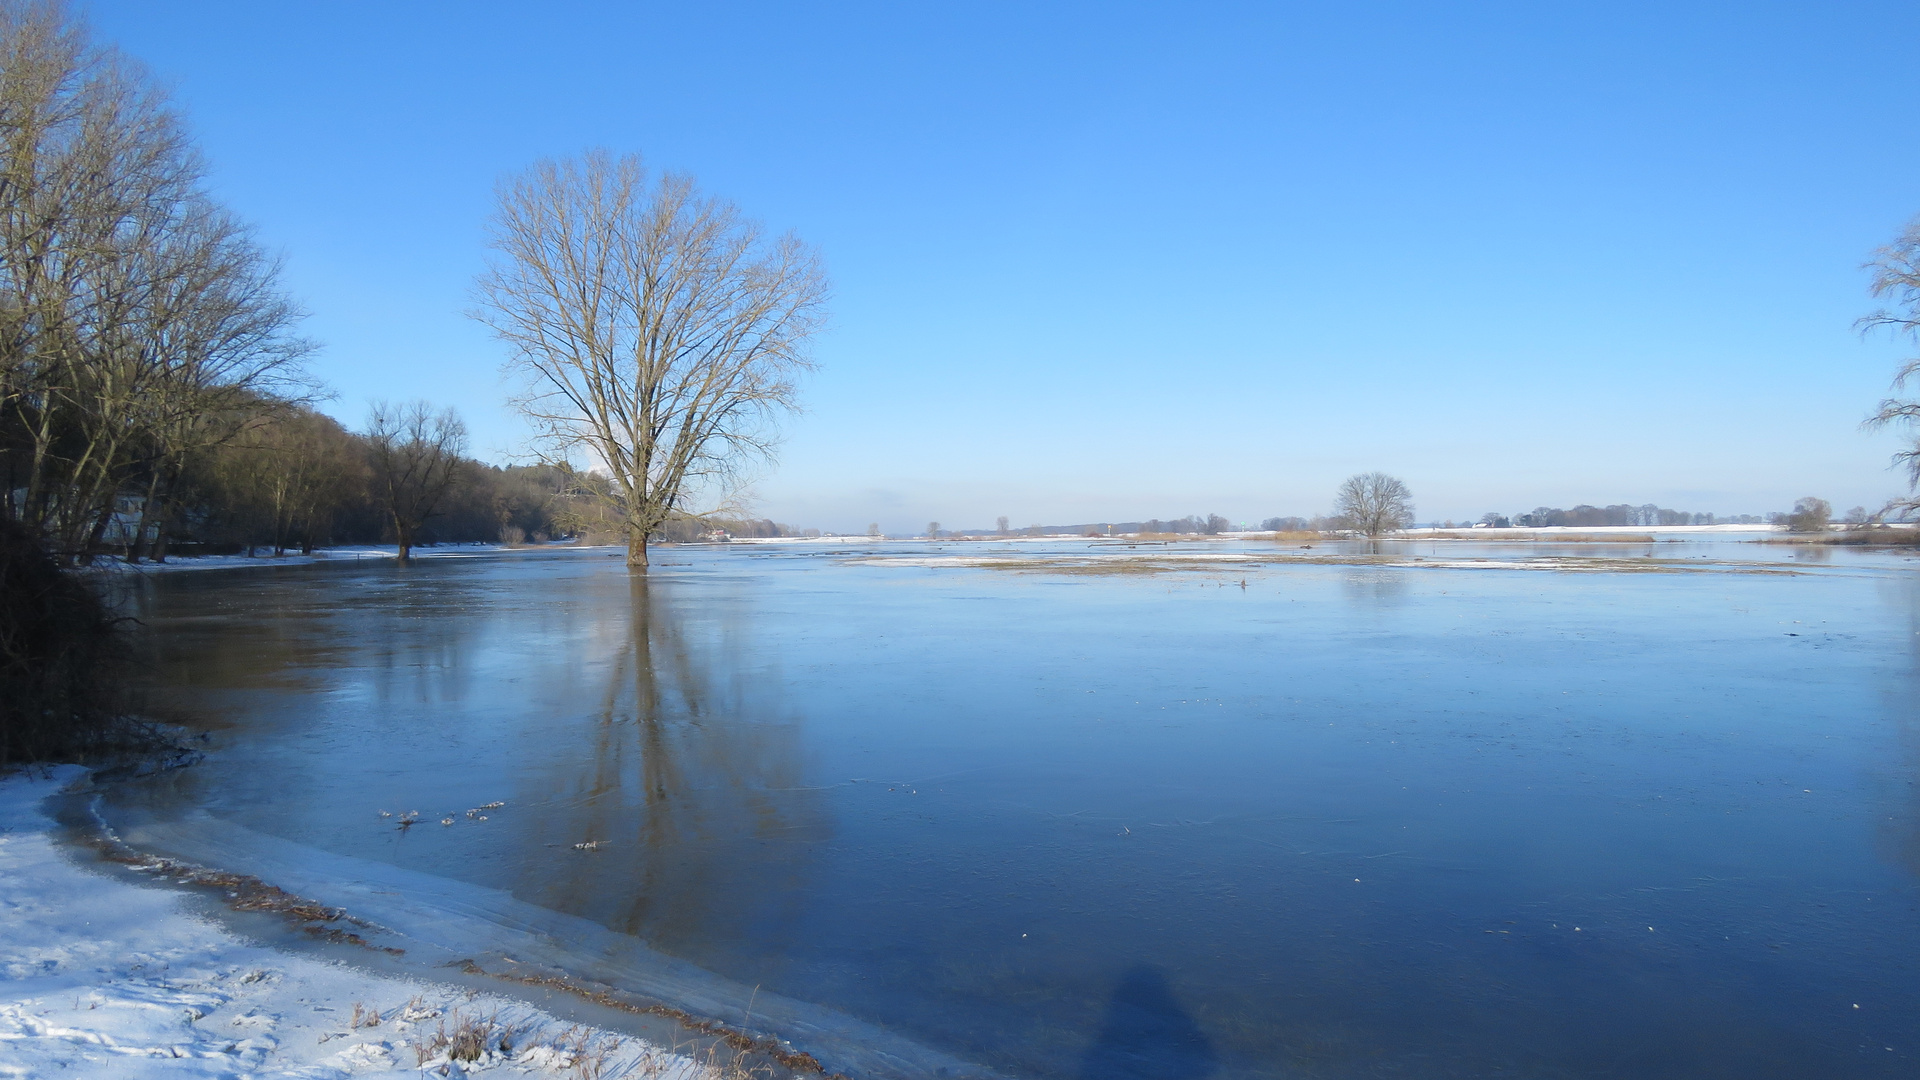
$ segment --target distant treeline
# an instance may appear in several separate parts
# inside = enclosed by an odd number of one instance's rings
[[[1691,525],[1784,523],[1788,517],[1785,513],[1728,515],[1677,510],[1650,504],[1615,504],[1602,507],[1582,503],[1569,509],[1542,507],[1513,516],[1488,512],[1477,523],[1498,528],[1519,527],[1674,526]],[[1214,535],[1235,531],[1232,522],[1219,514],[1195,515],[1173,519],[1011,527],[1004,524],[992,529],[940,529],[935,522],[928,535],[939,537],[980,537],[1026,535],[1061,535],[1094,536],[1133,534]],[[1336,515],[1314,516],[1274,516],[1261,520],[1259,530],[1270,532],[1344,532],[1355,528],[1347,519]],[[786,526],[773,526],[781,532],[741,532],[728,527],[736,535],[798,536]],[[1855,507],[1845,519],[1856,522],[1868,520],[1865,510]],[[1435,522],[1436,527],[1456,527],[1456,522]],[[1472,526],[1475,522],[1462,520],[1457,527]]]
[[[1171,520],[1153,519],[1141,521],[1064,524],[1035,524],[1014,528],[1003,521],[997,528],[942,530],[936,522],[930,524],[928,535],[934,537],[1012,536],[1021,535],[1033,536],[1052,535],[1096,536],[1149,533],[1166,534],[1213,535],[1234,531],[1229,519],[1217,514],[1187,516]],[[817,535],[817,531],[809,530],[808,535]]]
[[[394,515],[387,485],[393,467],[382,460],[376,440],[309,408],[283,405],[233,441],[209,448],[189,458],[164,507],[149,511],[136,495],[125,498],[119,528],[108,532],[99,548],[161,558],[170,547],[208,551],[303,550],[335,545],[388,543],[395,541]],[[517,544],[572,539],[608,544],[625,538],[611,512],[607,476],[548,464],[500,467],[454,454],[445,491],[411,536],[412,544],[491,542]],[[660,540],[688,542],[712,536],[717,529],[738,537],[799,536],[799,529],[771,521],[687,518],[669,519],[657,533]],[[161,515],[143,537],[133,523]]]
[[[53,508],[86,506],[61,535],[48,527],[56,550],[81,561],[99,553],[160,561],[174,554],[283,552],[347,544],[396,542],[395,483],[420,453],[421,439],[390,439],[355,431],[303,404],[256,393],[232,404],[224,421],[234,429],[221,440],[177,448],[163,459],[130,450],[112,468],[117,479],[90,496],[58,481],[37,489],[28,483],[32,462],[15,437],[20,414],[0,414],[0,471],[12,479],[0,504],[0,519],[33,521],[31,494],[42,491]],[[535,543],[566,539],[617,543],[625,536],[610,515],[607,477],[549,464],[501,467],[446,452],[437,493],[409,525],[409,545],[476,542]],[[716,530],[742,537],[795,536],[802,530],[768,520],[676,518],[661,525],[658,539],[686,542],[713,536]],[[141,447],[137,429],[122,445]]]
[[[87,550],[163,559],[168,551],[307,551],[335,544],[378,543],[394,539],[393,517],[384,486],[386,477],[373,440],[312,409],[283,402],[257,402],[258,410],[232,439],[185,453],[163,484],[124,485]],[[589,503],[598,478],[547,465],[498,467],[456,455],[450,457],[444,494],[421,522],[411,542],[538,541],[572,535],[593,523]]]
[[[1261,526],[1262,530],[1278,532],[1328,532],[1341,531],[1351,527],[1343,518],[1320,516],[1309,518],[1294,516],[1264,518]]]
[[[1663,508],[1653,504],[1634,505],[1616,504],[1601,507],[1581,503],[1568,510],[1543,506],[1513,517],[1510,524],[1520,527],[1667,526],[1729,524],[1763,524],[1768,519],[1755,515],[1716,516],[1712,513],[1698,513]],[[1501,515],[1489,514],[1480,520],[1492,526]]]
[[[1111,529],[1116,533],[1155,533],[1172,534],[1215,535],[1232,530],[1231,521],[1217,514],[1210,514],[1205,516],[1195,515],[1169,520],[1152,519],[1142,522],[1115,523]]]

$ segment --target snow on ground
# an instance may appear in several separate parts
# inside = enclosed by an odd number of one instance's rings
[[[175,556],[162,563],[144,562],[129,564],[118,558],[97,558],[94,567],[143,573],[161,573],[246,567],[286,566],[341,561],[397,559],[398,547],[388,545],[321,548],[312,555],[294,554],[226,555]],[[450,544],[413,549],[412,556],[417,560],[458,557],[492,553],[510,549],[500,544]]]
[[[528,1005],[449,986],[377,975],[244,942],[186,910],[182,895],[90,873],[71,861],[49,833],[53,824],[39,804],[85,771],[69,765],[38,777],[19,772],[0,780],[0,1061],[0,1077],[251,1078],[440,1077],[483,1071],[490,1077],[711,1079],[714,1070],[640,1041],[564,1024]],[[461,1035],[479,1056],[461,1050]]]

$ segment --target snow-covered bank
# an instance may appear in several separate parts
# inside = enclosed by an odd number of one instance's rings
[[[527,903],[510,892],[296,843],[199,810],[153,814],[125,805],[91,821],[114,848],[269,883],[343,917],[308,921],[325,935],[336,929],[352,933],[375,950],[399,949],[405,957],[394,966],[411,973],[457,970],[486,983],[561,988],[617,1010],[683,1018],[697,1030],[733,1033],[756,1044],[771,1061],[788,1060],[794,1074],[816,1073],[823,1061],[832,1071],[878,1080],[998,1080],[997,1074],[838,1011],[724,977],[581,917]]]
[[[291,554],[174,556],[162,563],[143,562],[130,564],[116,557],[97,558],[93,568],[125,572],[166,573],[202,570],[306,565],[325,563],[397,559],[398,548],[389,545],[322,548],[311,555]],[[413,549],[412,556],[415,560],[445,559],[496,553],[509,550],[531,550],[496,544],[450,544]]]
[[[54,840],[42,802],[85,771],[67,766],[40,777],[18,772],[0,783],[0,1077],[392,1077],[457,1075],[483,1068],[495,1076],[707,1079],[718,1071],[635,1039],[571,1025],[521,1002],[427,981],[387,977],[251,944],[191,913],[181,893],[133,885],[81,869]],[[462,1034],[481,1053],[477,1060],[458,1060]]]

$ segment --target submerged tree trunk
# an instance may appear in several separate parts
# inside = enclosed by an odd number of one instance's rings
[[[426,401],[418,401],[394,407],[380,401],[373,404],[367,434],[370,458],[395,534],[401,563],[408,560],[419,529],[440,513],[440,507],[459,479],[461,455],[467,440],[465,426],[451,408],[434,415]]]
[[[160,467],[156,465],[150,477],[146,494],[143,501],[136,529],[128,547],[127,562],[136,563],[145,555],[149,554],[150,548],[147,539],[149,532],[157,529],[160,494],[161,476]]]
[[[648,566],[648,556],[647,549],[648,535],[647,530],[629,524],[628,535],[628,551],[625,563],[629,569],[645,570]]]
[[[96,553],[103,549],[105,535],[117,509],[117,496],[110,494],[105,504],[95,519],[77,553],[78,561],[84,565],[91,565]]]

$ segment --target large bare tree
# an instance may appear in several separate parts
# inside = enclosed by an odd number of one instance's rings
[[[1351,476],[1341,484],[1336,497],[1335,514],[1346,521],[1351,528],[1371,538],[1407,528],[1412,523],[1413,511],[1410,491],[1401,480],[1378,471]]]
[[[730,203],[701,193],[690,176],[672,173],[651,176],[638,156],[594,151],[573,159],[543,161],[501,185],[491,230],[496,261],[477,283],[481,318],[511,350],[510,366],[526,380],[517,404],[538,428],[548,453],[562,461],[580,451],[608,473],[614,508],[626,535],[629,567],[645,568],[649,538],[672,516],[693,512],[696,499],[718,500],[732,492],[745,466],[770,457],[776,418],[797,406],[796,377],[811,368],[809,345],[823,322],[828,286],[815,251],[791,234],[772,236]]]
[[[1914,219],[1894,242],[1879,250],[1866,266],[1874,274],[1870,286],[1873,295],[1887,305],[1858,321],[1862,331],[1883,329],[1920,343],[1920,218]],[[1900,425],[1908,429],[1913,441],[1907,449],[1896,454],[1894,460],[1908,469],[1910,491],[1920,487],[1920,399],[1899,395],[1909,381],[1920,375],[1920,355],[1905,359],[1893,382],[1895,394],[1883,400],[1875,414],[1866,422],[1871,426]],[[1903,514],[1920,508],[1920,497],[1913,496],[1893,501],[1882,513]]]
[[[468,438],[464,424],[451,408],[435,414],[427,402],[417,401],[395,407],[380,401],[372,405],[366,437],[375,492],[395,534],[400,562],[406,563],[424,525],[441,511],[457,480]]]

